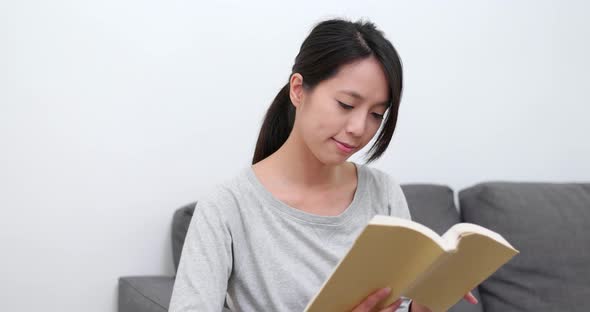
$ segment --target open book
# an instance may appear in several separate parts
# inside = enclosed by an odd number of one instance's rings
[[[380,288],[388,287],[392,289],[390,295],[378,306],[382,308],[401,297],[410,298],[428,307],[434,312],[445,311],[462,299],[464,295],[473,289],[519,252],[508,243],[501,235],[483,227],[469,223],[457,223],[441,236],[425,226],[413,221],[394,217],[376,215],[357,238],[350,250],[341,260],[315,297],[309,303],[305,311],[310,312],[335,312],[350,311],[370,294]]]

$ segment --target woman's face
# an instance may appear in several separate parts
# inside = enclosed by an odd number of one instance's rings
[[[301,78],[305,82],[305,78],[298,74],[291,75],[291,99],[296,107],[296,115],[293,131],[296,131],[311,152],[324,164],[336,164],[344,162],[353,154],[367,145],[379,129],[387,107],[389,88],[387,80],[380,63],[373,56],[353,63],[342,66],[337,74],[331,78],[320,83],[312,91],[302,90],[301,85]]]

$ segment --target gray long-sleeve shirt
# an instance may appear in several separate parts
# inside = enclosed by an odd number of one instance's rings
[[[362,164],[356,164],[358,177],[357,187],[351,204],[339,216],[319,216],[296,209],[277,199],[260,183],[251,166],[244,168],[238,175],[218,185],[197,203],[184,244],[169,309],[170,312],[221,311],[225,308],[234,311],[302,311],[320,288],[350,247],[360,232],[375,214],[390,215],[410,219],[407,203],[399,184],[386,173]],[[409,301],[405,301],[398,311],[406,311]]]

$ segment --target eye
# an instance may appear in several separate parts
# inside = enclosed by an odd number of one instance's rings
[[[346,104],[339,101],[337,101],[340,105],[343,108],[349,110],[353,108],[353,106],[349,105]]]
[[[385,116],[377,113],[372,113],[372,114],[375,118],[379,120],[383,120],[384,117]]]

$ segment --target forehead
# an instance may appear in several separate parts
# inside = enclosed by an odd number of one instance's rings
[[[359,95],[366,101],[373,103],[380,103],[388,101],[389,91],[389,87],[387,79],[379,61],[373,57],[371,57],[341,66],[337,74],[333,77],[325,82],[325,87],[331,92],[342,94],[342,95],[356,97],[350,94],[355,93]]]

